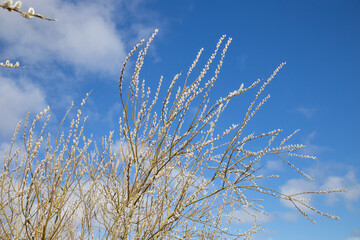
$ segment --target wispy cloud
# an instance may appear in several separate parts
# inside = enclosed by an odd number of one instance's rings
[[[280,171],[284,169],[284,163],[280,160],[270,160],[266,162],[266,169],[270,171],[271,172],[276,171]]]
[[[289,212],[284,212],[280,213],[280,217],[283,219],[287,221],[293,222],[297,221],[300,216],[301,215],[297,212],[293,211],[287,211]]]
[[[304,148],[301,150],[302,154],[311,155],[315,155],[319,154],[323,152],[329,151],[333,150],[331,148],[327,146],[323,146],[319,145],[313,143],[316,135],[317,134],[316,131],[312,131],[311,133],[307,135],[305,140],[304,141],[305,148]]]
[[[236,61],[237,67],[239,71],[243,71],[246,70],[246,66],[247,56],[245,54],[241,54],[243,55],[237,56]]]
[[[45,98],[45,94],[40,87],[36,85],[25,79],[18,81],[11,80],[7,78],[0,76],[0,117],[0,139],[9,138],[13,133],[18,122],[24,118],[28,112],[34,112],[36,113],[42,111],[47,105]]]
[[[242,224],[252,224],[254,221],[254,217],[255,215],[256,216],[256,219],[257,223],[264,223],[271,222],[275,219],[273,215],[269,213],[267,214],[260,213],[250,209],[245,209],[248,211],[252,214],[253,214],[254,216],[249,214],[243,210],[235,210],[234,215],[235,219],[234,217],[233,223]]]
[[[314,115],[316,113],[316,109],[312,108],[301,107],[294,110],[300,113],[306,117],[306,118],[311,119]]]
[[[356,228],[353,228],[352,231],[353,234],[360,237],[360,229]]]

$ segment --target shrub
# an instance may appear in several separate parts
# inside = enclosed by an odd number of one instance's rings
[[[287,195],[264,185],[262,180],[279,176],[264,176],[259,174],[259,165],[267,155],[277,156],[306,179],[313,180],[292,164],[289,157],[310,158],[314,157],[296,153],[305,146],[286,143],[297,131],[278,142],[277,138],[283,130],[278,129],[257,135],[253,133],[244,137],[244,130],[261,106],[269,99],[269,94],[261,99],[263,91],[285,63],[281,64],[266,81],[257,80],[249,86],[244,86],[213,102],[208,97],[220,72],[231,38],[221,37],[213,53],[197,77],[192,77],[192,73],[204,49],[200,50],[184,78],[184,83],[178,84],[183,74],[175,75],[161,101],[162,77],[154,94],[144,80],[140,82],[140,72],[150,44],[155,36],[156,30],[144,47],[144,40],[136,45],[124,62],[119,81],[119,90],[122,110],[119,122],[120,146],[115,148],[113,141],[114,131],[102,138],[101,146],[91,139],[84,136],[84,125],[86,118],[82,118],[81,111],[88,96],[83,100],[65,135],[62,126],[72,106],[68,110],[55,135],[45,131],[50,116],[48,107],[29,124],[29,113],[24,122],[23,147],[16,147],[16,138],[19,134],[21,121],[18,125],[9,148],[4,154],[0,179],[0,217],[1,239],[201,239],[230,238],[248,239],[261,229],[257,219],[258,214],[266,214],[257,200],[249,197],[253,192],[260,196],[265,195],[289,201],[309,220],[314,221],[307,215],[308,210],[333,219],[339,218],[321,212],[310,206],[303,194],[329,193],[343,191],[340,189]],[[259,89],[242,119],[219,134],[218,124],[221,116],[231,100],[254,88]],[[240,231],[232,226],[235,222],[247,219],[246,215],[253,216],[253,227]],[[132,78],[126,81],[124,73],[131,58],[137,50],[138,54]],[[204,80],[219,53],[220,57],[213,76]],[[261,150],[252,150],[250,143],[263,146]],[[191,106],[196,106],[196,111],[191,111]],[[239,209],[244,215],[235,214]],[[35,131],[41,125],[40,131]]]

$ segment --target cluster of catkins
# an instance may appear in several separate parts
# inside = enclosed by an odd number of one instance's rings
[[[5,64],[2,62],[0,62],[0,67],[16,68],[24,68],[19,66],[20,65],[19,62],[17,62],[14,64],[9,62],[11,61],[7,60],[6,60]]]
[[[19,11],[19,9],[22,5],[22,2],[20,1],[16,1],[14,5],[12,1],[13,0],[7,0],[2,4],[0,4],[0,8],[1,7],[10,11],[16,11],[21,13],[23,17],[30,19],[32,19],[35,14],[34,8],[30,7],[28,10],[28,12],[25,12]]]

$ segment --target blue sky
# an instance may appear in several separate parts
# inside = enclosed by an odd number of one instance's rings
[[[117,127],[116,118],[120,108],[117,85],[119,73],[126,54],[141,38],[148,38],[156,27],[160,30],[151,47],[146,59],[142,76],[155,85],[162,74],[167,82],[178,72],[186,72],[200,48],[204,48],[204,60],[211,54],[220,36],[224,34],[233,38],[219,79],[215,86],[214,97],[218,97],[238,88],[242,82],[247,86],[258,78],[266,79],[282,61],[288,62],[266,91],[271,94],[271,99],[259,112],[249,127],[257,133],[280,128],[289,134],[297,129],[302,129],[294,138],[294,142],[303,143],[307,146],[303,153],[316,155],[319,159],[300,161],[296,164],[318,181],[309,183],[275,159],[269,161],[264,171],[275,172],[285,177],[274,182],[274,186],[280,189],[304,190],[337,187],[347,188],[349,192],[325,197],[313,197],[313,204],[321,210],[340,216],[340,222],[314,215],[317,224],[313,225],[293,210],[277,200],[268,200],[265,205],[270,215],[262,219],[264,230],[256,239],[278,240],[301,239],[360,240],[360,143],[359,139],[360,129],[360,96],[359,92],[360,83],[360,1],[354,0],[338,1],[327,0],[311,1],[223,1],[207,0],[189,1],[142,0],[113,2],[106,0],[85,1],[34,0],[23,3],[25,9],[31,5],[36,11],[45,16],[57,18],[58,22],[49,22],[36,19],[29,21],[16,14],[0,10],[0,61],[19,61],[26,69],[0,69],[0,139],[1,149],[5,148],[18,121],[28,112],[37,113],[50,104],[54,127],[73,100],[78,104],[88,91],[93,90],[85,111],[89,117],[88,130],[100,136]],[[241,118],[241,109],[245,110],[243,101],[240,97],[229,106],[224,124],[235,122]]]

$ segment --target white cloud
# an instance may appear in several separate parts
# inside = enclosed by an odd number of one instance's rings
[[[349,210],[347,211],[358,211],[358,203],[360,200],[360,182],[357,176],[356,168],[352,166],[345,166],[333,165],[329,166],[329,163],[325,164],[318,164],[312,167],[310,175],[316,177],[316,182],[311,182],[304,179],[289,179],[284,185],[280,186],[280,192],[287,194],[293,194],[297,192],[302,192],[338,189],[340,188],[348,190],[346,192],[332,193],[323,195],[324,199],[323,200],[326,205],[331,206],[337,203],[341,204]],[[293,204],[291,202],[284,200],[280,200],[286,207],[293,208]],[[294,217],[285,213],[280,216],[285,219],[290,220]],[[306,195],[305,197],[311,200],[313,195]],[[333,169],[336,173],[334,175]]]
[[[45,98],[45,93],[37,86],[30,82],[25,80],[19,81],[18,85],[13,81],[7,78],[0,76],[0,117],[0,138],[6,138],[10,137],[13,133],[17,124],[20,120],[24,119],[28,112],[40,112],[47,106]]]
[[[281,218],[284,218],[282,219],[292,222],[298,221],[296,220],[299,218],[300,214],[298,212],[292,211],[293,212],[288,212],[280,213]]]
[[[280,188],[282,192],[289,195],[291,194],[295,194],[301,192],[313,191],[316,187],[315,183],[311,181],[304,179],[291,179],[287,181],[285,185],[281,186]]]
[[[233,223],[236,224],[243,224],[241,223],[252,224],[254,221],[254,217],[243,210],[235,210],[233,215],[234,217]],[[252,214],[255,215],[257,219],[257,223],[261,223],[259,224],[270,222],[274,220],[275,219],[273,215],[268,213],[269,214],[266,214],[260,213],[250,209],[246,209]]]
[[[285,184],[280,187],[280,192],[281,192],[285,194],[290,195],[298,193],[314,191],[317,190],[316,185],[314,182],[304,179],[289,179]],[[281,201],[285,206],[290,208],[294,208],[293,204],[289,201],[281,199]],[[305,197],[310,199],[310,195],[300,195],[296,197]]]
[[[333,203],[337,202],[342,198],[344,199],[347,206],[348,206],[349,208],[351,203],[359,200],[360,198],[360,183],[356,176],[355,172],[353,170],[349,170],[346,175],[342,176],[330,176],[325,179],[323,186],[324,189],[331,189],[342,188],[347,190],[346,192],[338,194],[331,194],[327,195],[327,199],[326,203],[330,205],[335,204]]]
[[[127,149],[128,151],[127,145],[123,143],[120,139],[118,139],[114,141],[113,144],[112,149],[113,153],[117,153],[121,151],[121,150],[125,152],[126,154]]]
[[[296,111],[297,111],[305,116],[305,117],[309,119],[313,117],[313,116],[316,112],[316,109],[311,108],[299,107],[301,108],[297,108]]]
[[[346,238],[345,240],[360,240],[360,237],[348,237],[350,238]]]
[[[86,68],[87,71],[98,71],[114,73],[118,73],[127,52],[126,48],[130,48],[133,43],[128,44],[131,37],[130,34],[138,36],[148,34],[140,38],[148,37],[149,32],[153,31],[157,26],[145,26],[133,19],[135,23],[130,23],[129,29],[119,29],[117,23],[123,21],[129,13],[125,11],[125,7],[119,8],[119,4],[116,6],[108,0],[82,1],[38,0],[33,0],[30,5],[35,8],[35,11],[46,17],[52,18],[56,18],[58,22],[52,22],[36,19],[28,20],[15,13],[8,13],[4,11],[0,16],[0,29],[7,29],[1,33],[0,38],[3,42],[5,46],[0,53],[8,58],[12,58],[16,59],[20,58],[24,59],[24,65],[31,63],[37,63],[44,65],[53,61],[58,61],[61,63],[69,64],[81,69]],[[29,3],[24,2],[23,10],[30,6]],[[130,8],[127,11],[135,11]]]
[[[317,145],[312,143],[312,142],[316,135],[317,134],[316,131],[313,131],[307,136],[304,142],[305,148],[304,147],[301,151],[302,154],[309,155],[316,155],[322,152],[330,151],[332,150],[330,147]]]
[[[51,22],[34,19],[30,21],[21,17],[17,14],[4,14],[0,15],[0,29],[8,29],[7,33],[0,36],[8,45],[3,55],[16,58],[21,57],[30,62],[42,62],[56,59],[71,64],[90,69],[103,70],[118,69],[125,55],[124,45],[114,23],[109,18],[111,9],[107,9],[98,2],[87,3],[83,1],[77,2],[72,2],[56,0],[36,0],[31,3],[37,11],[44,16],[57,18],[58,22]]]
[[[144,9],[142,5],[145,1],[120,1],[100,0],[89,1],[53,0],[33,0],[30,3],[24,0],[22,10],[26,12],[29,6],[34,7],[35,12],[49,18],[57,18],[56,22],[47,21],[36,18],[29,20],[24,18],[18,13],[1,10],[0,19],[0,54],[2,63],[8,58],[12,62],[19,61],[28,68],[17,72],[28,74],[28,77],[32,76],[32,83],[25,81],[17,82],[1,77],[0,113],[1,117],[0,124],[0,138],[11,135],[18,121],[24,118],[26,112],[39,112],[46,105],[44,91],[51,92],[47,99],[51,105],[62,109],[67,108],[78,91],[74,86],[78,75],[86,71],[92,73],[118,75],[127,51],[133,47],[134,42],[138,42],[142,38],[147,38],[154,29],[160,27],[155,24],[157,15]],[[74,66],[75,74],[71,72],[72,76],[60,67]]]
[[[353,234],[357,236],[360,236],[360,229],[356,228],[353,228],[352,231]]]
[[[266,162],[266,168],[272,172],[273,171],[280,171],[284,169],[284,165],[282,161],[278,160],[270,160]]]

